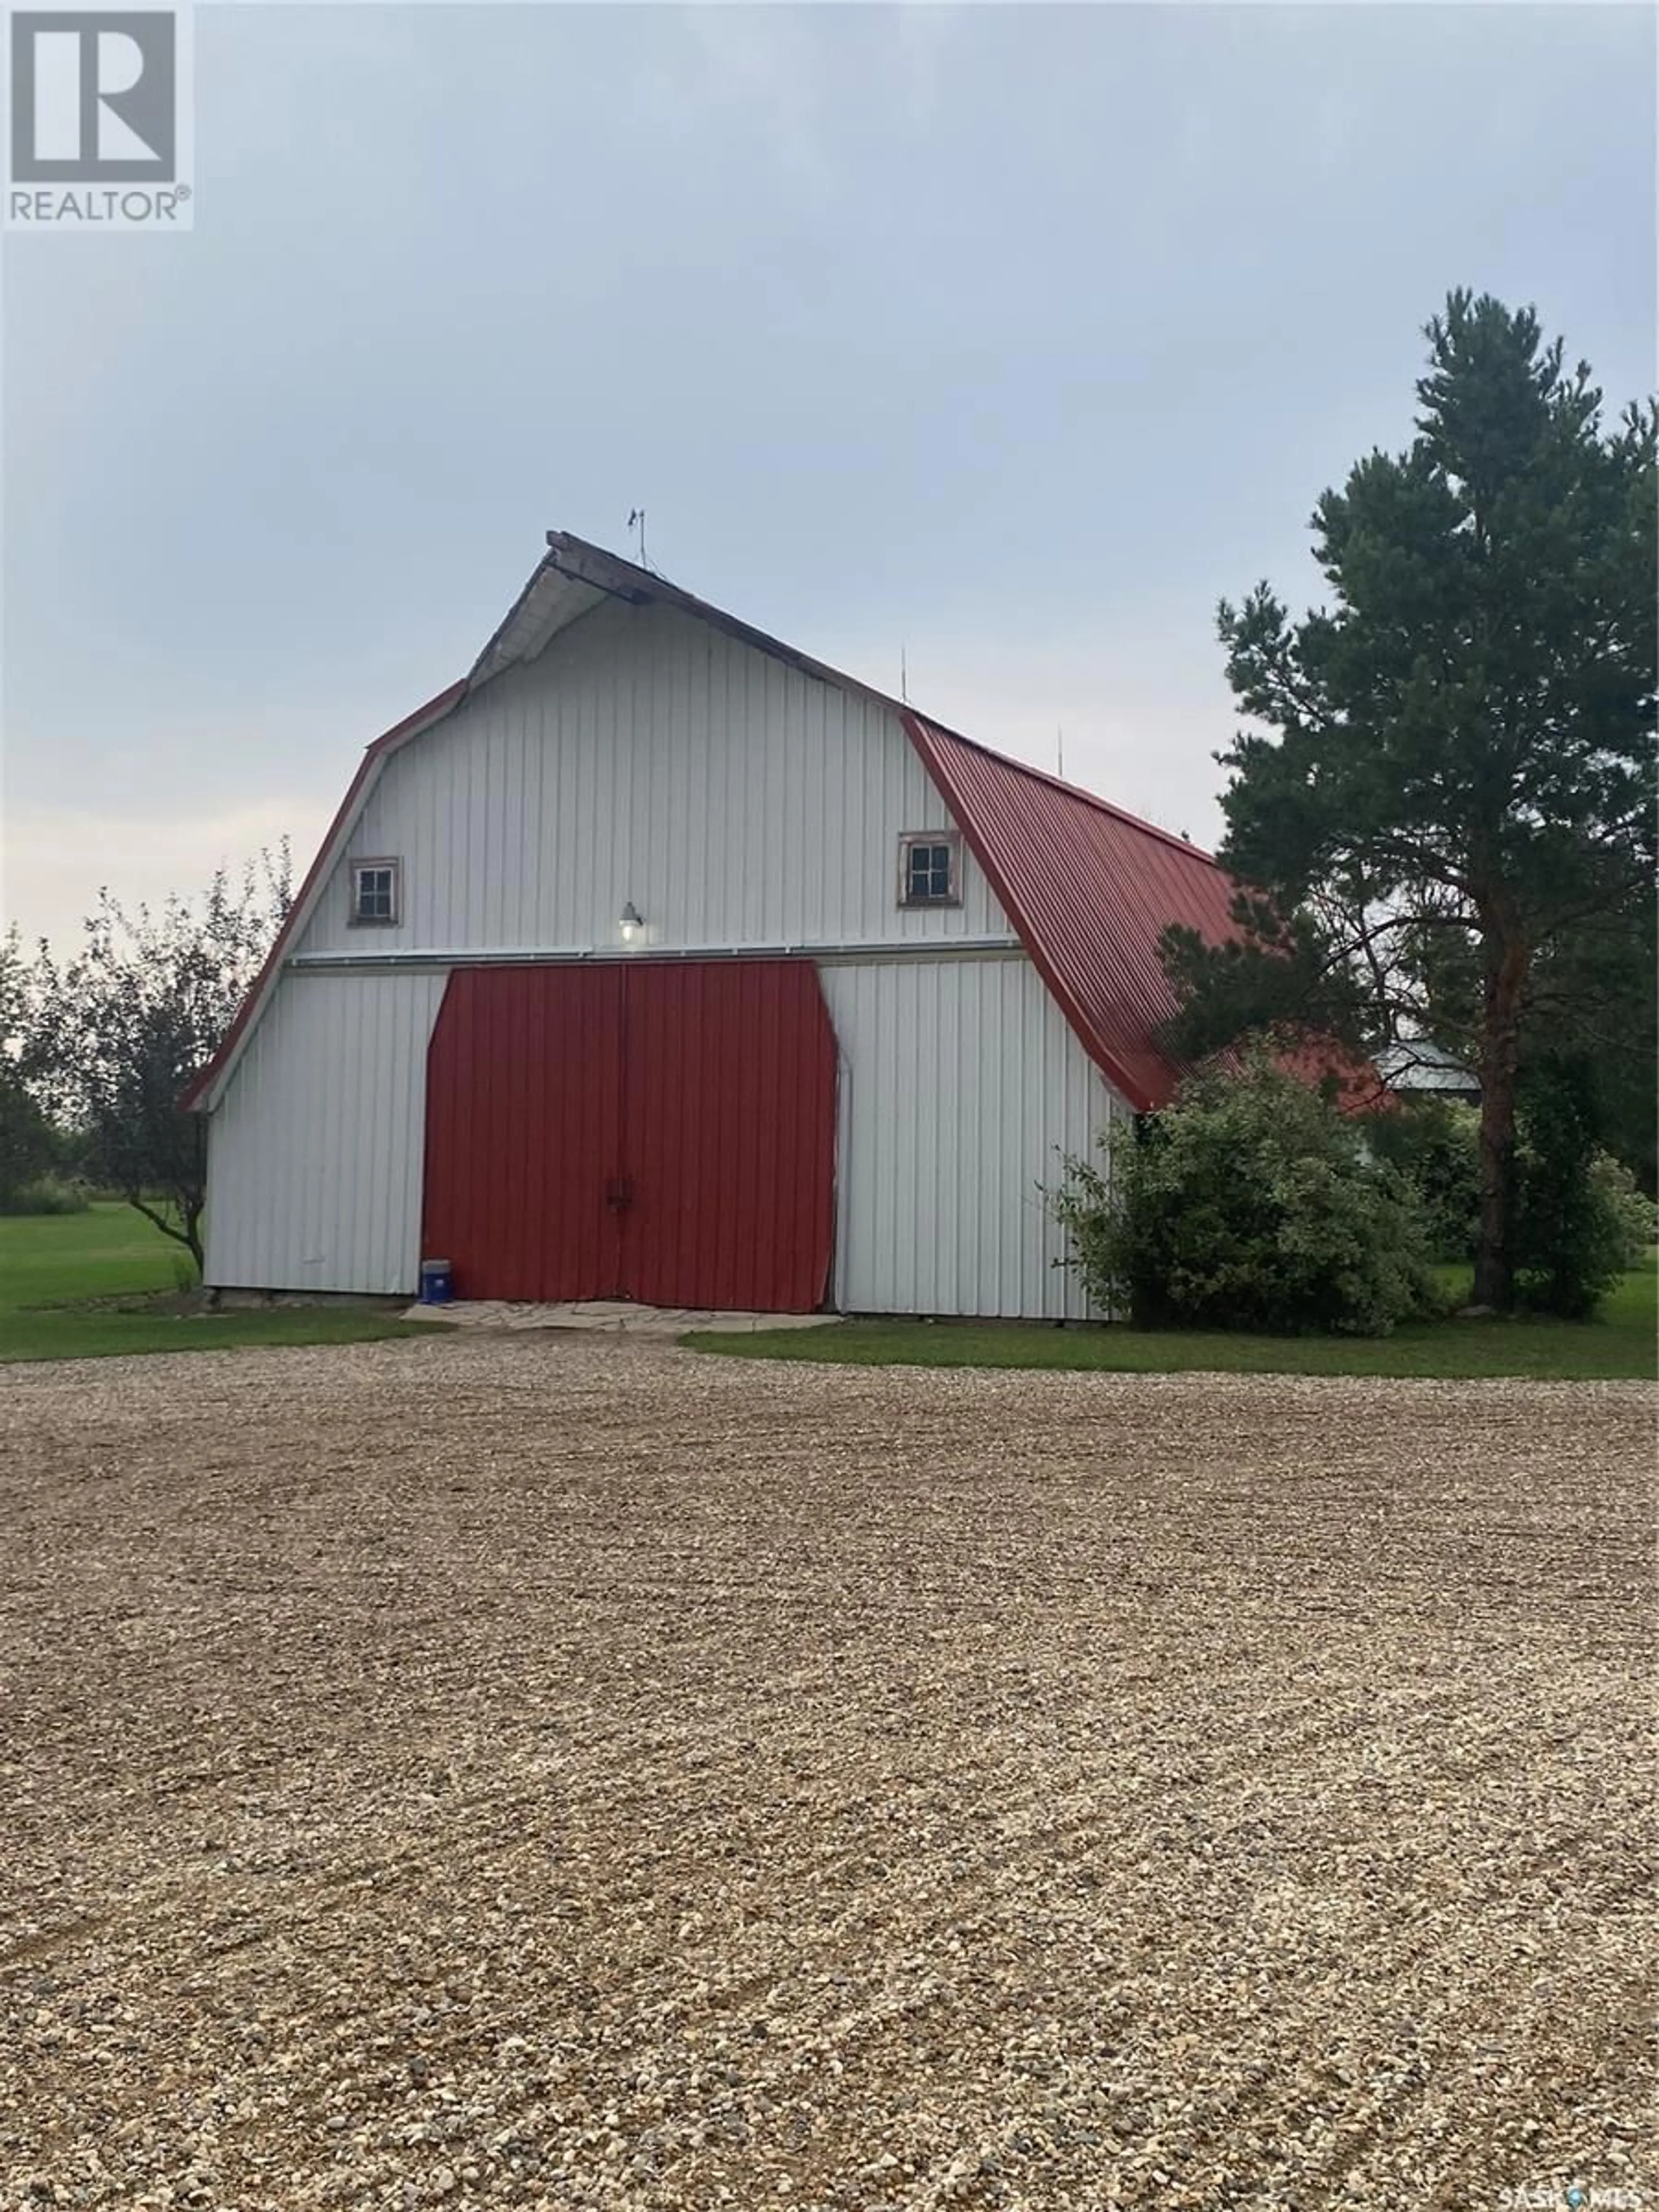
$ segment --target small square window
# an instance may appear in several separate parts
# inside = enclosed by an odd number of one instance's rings
[[[956,832],[908,833],[901,839],[900,903],[906,906],[954,905],[959,902],[959,839]]]
[[[353,863],[351,873],[352,901],[350,919],[354,925],[395,925],[400,918],[400,865],[396,860],[377,859]]]

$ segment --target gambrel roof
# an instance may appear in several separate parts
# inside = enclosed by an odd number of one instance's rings
[[[1231,936],[1233,882],[1207,853],[1077,787],[1001,756],[906,710],[905,726],[1028,951],[1091,1055],[1136,1111],[1168,1103],[1179,1072],[1157,1043],[1157,1032],[1176,1007],[1158,953],[1162,932],[1173,922],[1192,927],[1213,943]]]
[[[1160,933],[1172,922],[1191,926],[1212,942],[1230,936],[1233,882],[1208,854],[1087,792],[1000,754],[915,712],[908,704],[811,659],[641,567],[567,533],[549,532],[546,554],[468,674],[371,744],[255,985],[217,1052],[189,1087],[183,1103],[198,1110],[210,1107],[345,846],[386,760],[439,724],[494,677],[539,654],[560,631],[608,599],[673,607],[811,677],[883,705],[896,715],[1026,949],[1091,1057],[1133,1109],[1144,1112],[1169,1102],[1181,1072],[1158,1045],[1158,1030],[1174,1005],[1158,956]]]

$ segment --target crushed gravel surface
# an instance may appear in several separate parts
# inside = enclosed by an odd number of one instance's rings
[[[1567,2183],[1659,2208],[1650,2123],[1652,1395],[1640,1386],[913,1371],[720,1361],[626,1340],[447,1335],[428,1340],[10,1370],[0,1392],[0,2207],[40,2206],[732,2208],[1477,2208],[1559,2201]]]

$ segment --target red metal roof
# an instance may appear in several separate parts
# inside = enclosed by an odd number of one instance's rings
[[[1212,943],[1237,934],[1231,918],[1232,878],[1204,851],[1091,794],[995,753],[906,710],[905,726],[1024,943],[1091,1055],[1135,1110],[1148,1111],[1169,1103],[1182,1072],[1155,1042],[1158,1028],[1176,1009],[1159,956],[1161,933],[1173,922],[1191,926]]]

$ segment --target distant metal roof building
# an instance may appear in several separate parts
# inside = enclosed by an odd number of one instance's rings
[[[1430,1093],[1477,1101],[1480,1095],[1480,1078],[1444,1048],[1425,1038],[1403,1039],[1382,1048],[1376,1055],[1375,1064],[1386,1087],[1396,1092]]]

